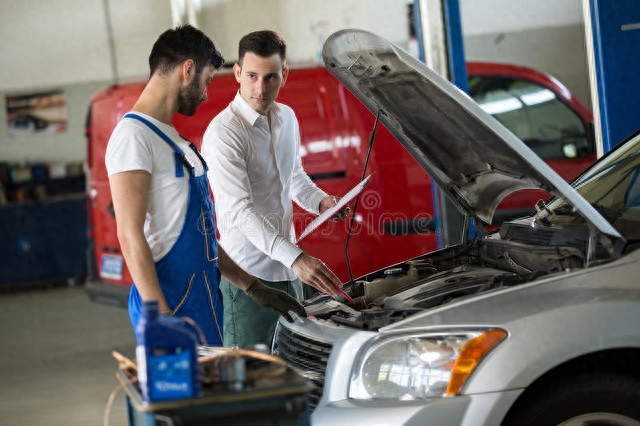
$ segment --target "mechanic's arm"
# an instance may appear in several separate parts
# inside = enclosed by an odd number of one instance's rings
[[[144,224],[148,201],[148,193],[151,176],[146,170],[135,170],[113,174],[109,179],[117,227],[117,234],[125,262],[143,301],[154,300],[158,301],[160,312],[168,312],[169,308],[160,286],[150,248],[144,236]]]
[[[255,277],[244,270],[231,259],[221,246],[218,246],[218,264],[222,277],[229,281],[233,285],[241,290],[245,291]]]
[[[257,278],[248,273],[238,266],[226,253],[223,248],[218,246],[218,265],[223,277],[233,285],[244,291],[248,295],[257,303],[262,306],[275,310],[285,317],[291,323],[293,320],[288,311],[294,311],[298,316],[307,317],[306,312],[303,306],[294,298],[285,292],[280,290],[269,287],[264,284]]]

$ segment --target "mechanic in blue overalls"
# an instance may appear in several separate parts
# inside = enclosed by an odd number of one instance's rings
[[[207,165],[192,144],[180,136],[171,123],[174,113],[192,116],[200,104],[207,99],[207,87],[224,61],[211,40],[199,30],[188,24],[163,32],[154,45],[149,58],[150,78],[142,93],[130,111],[118,124],[111,135],[105,156],[120,244],[124,260],[134,282],[129,295],[129,315],[135,330],[143,300],[157,300],[161,313],[189,318],[196,323],[206,341],[200,343],[214,346],[223,345],[223,307],[218,285],[221,274],[234,285],[243,290],[259,304],[274,309],[291,321],[290,310],[302,317],[306,314],[299,302],[284,292],[270,288],[242,269],[217,245],[213,205],[210,197],[207,179]]]

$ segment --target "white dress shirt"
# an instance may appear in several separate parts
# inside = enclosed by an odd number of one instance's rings
[[[293,201],[308,211],[318,215],[320,202],[327,194],[313,183],[302,167],[299,151],[300,137],[298,121],[292,109],[284,104],[274,103],[269,112],[269,117],[263,116],[251,108],[238,93],[230,105],[212,120],[203,136],[202,154],[209,166],[209,180],[214,196],[217,224],[220,237],[220,244],[231,258],[249,273],[267,281],[282,281],[296,279],[291,265],[303,251],[294,244],[295,236],[293,224]]]

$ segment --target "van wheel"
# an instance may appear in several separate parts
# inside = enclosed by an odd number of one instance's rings
[[[594,373],[592,374],[581,374],[546,383],[542,386],[532,390],[531,395],[523,394],[524,399],[517,402],[506,417],[503,426],[596,426],[604,425],[611,426],[640,426],[640,379],[611,373]]]

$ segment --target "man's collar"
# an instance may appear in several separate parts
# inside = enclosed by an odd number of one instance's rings
[[[260,117],[264,117],[259,113],[252,108],[242,97],[239,90],[238,90],[234,99],[233,102],[237,107],[242,117],[249,123],[254,126],[256,122]],[[270,108],[269,113],[272,117],[277,117],[280,110],[280,106],[275,101]]]

